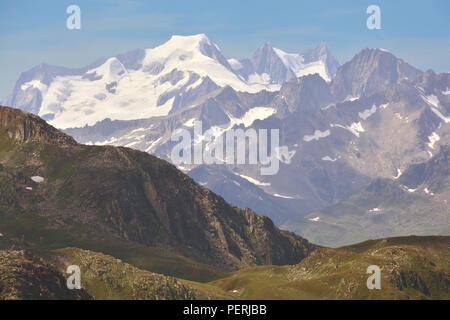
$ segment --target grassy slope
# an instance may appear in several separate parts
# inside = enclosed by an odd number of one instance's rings
[[[322,248],[316,251],[297,265],[277,267],[271,266],[251,268],[236,272],[230,277],[212,282],[211,284],[225,291],[237,290],[236,296],[245,299],[450,299],[450,237],[405,237],[368,241],[356,245],[335,249]],[[381,269],[381,290],[367,290],[366,281],[369,276],[366,272],[366,268],[371,265],[378,265]]]
[[[111,256],[105,254],[77,248],[66,248],[54,250],[51,260],[56,261],[63,273],[65,266],[74,264],[80,266],[82,278],[82,286],[96,299],[148,299],[152,300],[171,299],[169,300],[178,299],[188,300],[195,299],[220,299],[227,298],[227,294],[222,294],[217,290],[210,292],[191,286],[189,281],[184,282],[178,279],[164,275],[142,270]]]

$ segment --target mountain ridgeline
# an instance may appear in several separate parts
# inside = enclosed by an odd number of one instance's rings
[[[278,229],[269,218],[256,214],[249,209],[242,209],[230,205],[211,191],[199,185],[172,165],[146,153],[128,148],[107,146],[87,146],[76,143],[72,138],[58,131],[37,116],[7,107],[0,107],[0,232],[9,239],[14,239],[30,246],[47,244],[55,247],[81,242],[88,248],[99,242],[129,242],[148,247],[158,247],[225,270],[230,270],[258,264],[293,264],[300,261],[316,248],[307,241],[292,233]]]

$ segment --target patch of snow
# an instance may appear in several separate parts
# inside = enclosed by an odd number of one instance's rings
[[[133,130],[129,133],[132,134],[138,132],[144,131],[147,129],[145,128],[138,128]]]
[[[191,170],[183,166],[178,165],[180,166],[177,166],[178,169],[184,172],[188,172]]]
[[[327,105],[326,106],[321,108],[321,110],[326,110],[332,107],[335,107],[335,104],[332,103]]]
[[[376,105],[374,104],[372,107],[372,108],[364,110],[363,112],[358,112],[359,117],[364,120],[365,120],[375,113],[377,109]]]
[[[334,162],[337,161],[337,158],[332,158],[329,156],[325,156],[321,158],[321,160],[326,161]]]
[[[434,149],[434,146],[436,142],[440,140],[440,139],[439,135],[435,132],[434,132],[428,137],[429,141],[428,146],[432,149]]]
[[[258,186],[268,186],[272,185],[270,183],[262,182],[258,180],[248,176],[240,174],[234,173],[237,175]]]
[[[261,74],[254,73],[248,76],[248,82],[250,85],[253,84],[265,84],[265,85],[269,84],[271,79],[269,74],[265,73]]]
[[[450,123],[450,117],[448,118],[443,115],[440,111],[432,107],[430,108],[433,113],[434,113],[446,123]]]
[[[25,189],[30,191],[34,189],[31,187],[25,187],[27,188]]]
[[[383,104],[379,106],[379,108],[384,109],[386,109],[388,107],[389,103],[385,103],[387,104]]]
[[[331,127],[338,127],[346,130],[350,132],[357,137],[361,136],[360,135],[360,133],[365,132],[364,128],[362,126],[361,122],[353,123],[349,126],[345,126],[338,124],[331,124]]]
[[[421,95],[422,99],[428,104],[434,107],[440,109],[439,102],[438,98],[434,95],[425,96]]]
[[[118,141],[118,139],[114,137],[112,137],[108,139],[103,141],[97,142],[96,141],[95,145],[114,145],[114,143]]]
[[[149,152],[155,148],[159,143],[162,139],[164,137],[161,137],[156,140],[150,143],[150,146],[146,148],[148,149],[145,150],[145,152]]]
[[[311,218],[308,220],[316,222],[320,221],[320,217],[314,217],[316,218]]]
[[[227,114],[230,119],[230,126],[233,127],[234,125],[238,125],[243,124],[246,128],[252,125],[254,121],[259,120],[264,120],[270,117],[276,113],[276,109],[275,108],[267,107],[254,107],[246,112],[241,118],[236,118],[231,115],[232,114],[227,113]]]
[[[198,119],[195,118],[193,118],[188,120],[182,125],[188,127],[193,127],[196,120]]]
[[[394,179],[397,179],[402,175],[402,171],[398,168],[397,169],[397,176],[394,176]]]
[[[281,195],[276,193],[274,194],[273,195],[273,196],[286,199],[294,199],[296,198],[291,196]]]
[[[446,95],[450,95],[450,90],[448,87],[446,91],[442,91],[442,94]]]
[[[381,209],[377,207],[377,208],[370,209],[369,212],[380,212],[381,210]]]
[[[43,177],[39,176],[35,176],[31,177],[31,179],[32,180],[37,183],[41,183],[44,182],[45,179]]]
[[[360,97],[358,96],[354,96],[348,95],[344,100],[344,102],[348,101],[352,102],[354,101],[359,100]]]
[[[324,138],[330,135],[330,130],[322,131],[319,130],[315,130],[313,135],[305,135],[303,138],[304,141],[309,142],[313,140],[318,140],[322,138]]]

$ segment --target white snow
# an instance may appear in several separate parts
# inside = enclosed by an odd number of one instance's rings
[[[118,139],[114,137],[112,137],[108,139],[103,141],[96,142],[95,145],[114,145],[114,143],[118,141]]]
[[[397,169],[397,176],[394,176],[394,179],[397,179],[402,175],[402,171],[398,168]]]
[[[272,185],[270,183],[262,182],[258,180],[248,176],[240,174],[234,173],[237,175],[241,177],[258,186],[268,186]]]
[[[119,80],[126,75],[127,71],[126,69],[118,59],[114,57],[108,59],[105,63],[98,67],[90,70],[85,73],[90,74],[94,74],[94,72],[96,76],[101,76],[104,81],[108,84]]]
[[[435,132],[434,132],[428,137],[429,141],[428,146],[432,149],[434,149],[434,146],[436,142],[440,140],[440,139],[439,135]]]
[[[193,118],[188,120],[182,125],[188,127],[193,127],[196,120],[198,119],[195,118]]]
[[[185,173],[190,171],[191,170],[183,166],[178,165],[180,166],[177,166],[178,169],[184,172],[185,172]]]
[[[369,212],[377,212],[381,211],[380,208],[376,207],[377,208],[370,209]]]
[[[357,100],[361,97],[357,96],[353,96],[349,95],[344,99],[344,103],[346,101],[350,101],[352,102]]]
[[[213,52],[213,57],[208,56],[207,53],[215,45],[203,34],[188,36],[182,36],[174,35],[164,44],[152,49],[147,49],[143,64],[144,67],[156,63],[162,64],[165,70],[170,71],[174,69],[185,71],[192,71],[203,77],[209,76],[216,84],[222,87],[229,85],[237,91],[256,92],[262,89],[270,89],[260,85],[250,86],[237,75],[219,62],[218,58]]]
[[[156,140],[152,142],[150,142],[150,146],[146,148],[146,150],[144,151],[148,152],[152,151],[159,143],[162,139],[164,137],[161,137]]]
[[[349,126],[345,126],[338,124],[331,124],[331,127],[338,127],[346,130],[350,132],[357,137],[359,137],[360,133],[365,132],[364,128],[362,126],[361,122],[356,122],[354,123],[353,123]]]
[[[133,130],[129,133],[132,134],[137,132],[141,132],[146,130],[146,128],[138,128]]]
[[[38,89],[41,93],[43,96],[47,91],[48,87],[39,80],[32,80],[30,81],[25,83],[21,85],[21,89],[22,91],[26,91],[30,87]]]
[[[425,193],[433,196],[435,194],[433,192],[429,191],[430,190],[426,187],[425,189],[424,187],[424,191]]]
[[[37,183],[41,183],[44,182],[45,179],[43,177],[39,176],[35,176],[31,177],[31,179],[32,180]]]
[[[320,221],[320,217],[314,217],[316,218],[311,218],[308,220],[316,222]]]
[[[329,156],[325,156],[321,158],[321,160],[326,161],[334,162],[337,161],[337,158],[332,158]]]
[[[450,90],[448,87],[446,91],[442,91],[442,94],[446,95],[450,95]]]
[[[439,109],[439,102],[438,98],[434,95],[425,96],[421,95],[422,99],[428,104]]]
[[[359,117],[364,120],[365,120],[375,113],[377,109],[376,105],[374,104],[372,107],[372,108],[364,110],[363,112],[358,112]]]
[[[327,105],[326,106],[321,108],[321,110],[327,110],[332,107],[335,107],[335,104],[332,103]]]
[[[446,117],[438,110],[432,107],[430,108],[433,113],[434,113],[441,119],[446,123],[450,123],[450,117]]]
[[[228,59],[228,62],[232,68],[232,69],[236,71],[242,69],[243,67],[243,65],[236,59]]]
[[[286,199],[294,199],[296,198],[291,196],[281,195],[276,193],[274,194],[273,195],[273,196]]]
[[[27,188],[25,189],[30,191],[34,189],[31,187],[25,187]]]
[[[323,131],[317,130],[315,130],[313,135],[305,135],[303,138],[304,141],[309,142],[314,140],[318,140],[326,137],[330,135],[330,130]]]
[[[412,189],[405,186],[402,186],[405,190],[411,193],[413,193],[418,189],[416,188],[417,189]]]
[[[387,104],[383,104],[379,106],[379,108],[384,109],[386,109],[388,107],[389,103],[385,103]]]
[[[276,109],[268,107],[254,107],[246,112],[241,118],[236,118],[231,115],[232,114],[227,114],[230,119],[231,124],[232,126],[237,125],[243,124],[246,128],[252,125],[254,121],[259,120],[263,120],[268,118],[276,113]]]
[[[253,73],[248,76],[248,82],[250,85],[255,84],[262,84],[266,85],[270,84],[271,79],[269,74],[265,73],[260,74],[256,73]]]
[[[280,85],[268,84],[266,79],[262,82],[248,83],[229,68],[228,64],[221,64],[221,54],[213,43],[204,35],[174,36],[164,44],[152,49],[146,49],[141,68],[134,70],[127,70],[117,58],[112,57],[99,66],[88,71],[84,75],[60,76],[55,77],[48,87],[38,80],[33,80],[22,85],[23,90],[32,87],[38,88],[42,94],[42,103],[38,115],[53,115],[53,119],[47,122],[61,129],[91,125],[106,118],[113,120],[130,120],[165,116],[171,111],[175,97],[168,100],[163,105],[158,105],[158,101],[163,94],[178,91],[182,94],[201,84],[207,76],[220,87],[230,86],[237,91],[254,93],[263,90],[275,91],[279,89]],[[174,82],[164,80],[176,69],[178,73]],[[197,74],[200,78],[186,87],[192,73]]]
[[[287,53],[282,50],[277,48],[273,48],[274,51],[281,60],[285,66],[285,67],[289,69],[298,77],[316,73],[320,75],[327,82],[331,81],[330,76],[328,75],[325,63],[321,60],[305,64],[303,55],[297,54],[293,54]]]

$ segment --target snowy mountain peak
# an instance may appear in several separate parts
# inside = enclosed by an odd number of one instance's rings
[[[109,59],[99,67],[89,70],[86,75],[91,75],[91,74],[95,77],[100,77],[107,83],[112,83],[121,79],[127,72],[126,68],[123,65],[117,58],[113,57]]]
[[[300,54],[289,54],[280,49],[274,48],[266,42],[255,52],[251,58],[239,61],[234,59],[226,60],[219,47],[204,34],[187,35],[175,35],[162,44],[154,48],[133,50],[107,59],[103,58],[89,66],[73,69],[42,64],[22,74],[13,91],[6,101],[9,105],[38,114],[58,128],[76,127],[93,124],[106,118],[117,120],[138,119],[165,116],[194,102],[199,96],[208,94],[220,87],[230,86],[233,90],[254,93],[263,90],[274,91],[280,89],[281,84],[293,78],[316,73],[329,82],[333,74],[329,72],[326,60],[308,61]],[[317,51],[329,56],[326,46],[319,44]]]

